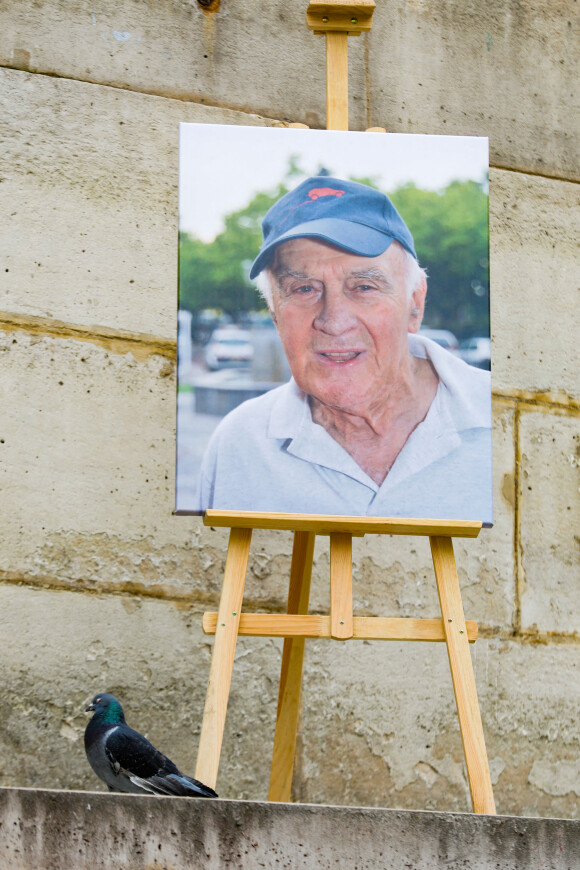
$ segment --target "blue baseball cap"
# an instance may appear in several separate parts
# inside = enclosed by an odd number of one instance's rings
[[[412,236],[407,226],[390,200],[385,194],[365,185],[328,176],[316,176],[309,178],[292,191],[280,198],[268,211],[262,224],[263,244],[250,270],[250,279],[255,278],[268,264],[276,247],[286,241],[299,238],[310,238],[322,241],[357,255],[375,257],[383,253],[395,239],[417,259]]]

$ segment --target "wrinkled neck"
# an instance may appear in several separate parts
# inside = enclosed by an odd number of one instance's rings
[[[310,395],[309,402],[313,421],[321,425],[335,437],[339,434],[338,440],[371,436],[378,438],[386,438],[397,428],[413,428],[425,415],[435,395],[438,384],[438,377],[429,361],[409,356],[399,370],[399,376],[393,386],[385,384],[383,390],[370,401],[363,401],[350,407],[329,405]]]

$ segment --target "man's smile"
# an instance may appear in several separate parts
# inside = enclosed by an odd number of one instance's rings
[[[365,351],[360,350],[343,349],[345,350],[323,350],[315,351],[316,355],[331,363],[340,364],[348,363],[360,357]]]

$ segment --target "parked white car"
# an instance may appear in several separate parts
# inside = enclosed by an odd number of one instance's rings
[[[205,350],[205,361],[208,368],[213,371],[227,367],[235,367],[250,366],[253,356],[253,348],[249,332],[233,326],[215,329]]]
[[[491,342],[489,337],[472,337],[461,342],[459,348],[459,354],[462,359],[469,364],[477,367],[490,370],[491,366]]]
[[[459,346],[459,342],[455,335],[448,330],[425,327],[420,329],[419,334],[434,341],[447,350],[453,353],[457,353]]]

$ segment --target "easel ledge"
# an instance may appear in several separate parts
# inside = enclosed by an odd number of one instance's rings
[[[415,518],[393,518],[297,514],[287,513],[249,512],[207,509],[203,518],[204,525],[214,527],[300,531],[309,531],[321,536],[340,532],[361,536],[368,534],[381,534],[462,537],[474,538],[478,536],[483,524],[478,521],[448,520],[439,520]]]

